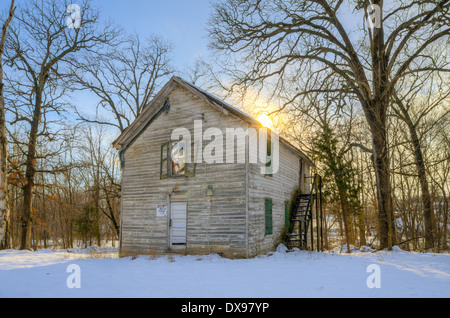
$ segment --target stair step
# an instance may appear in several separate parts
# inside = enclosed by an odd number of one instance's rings
[[[292,222],[306,222],[309,220],[305,219],[291,219]]]
[[[289,236],[295,237],[304,236],[307,234],[303,233],[290,233]]]
[[[288,241],[293,242],[297,242],[306,241],[303,239],[291,239]]]

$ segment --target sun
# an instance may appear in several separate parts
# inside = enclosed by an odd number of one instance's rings
[[[273,128],[273,124],[272,121],[269,116],[265,115],[266,114],[262,114],[258,116],[257,120],[266,128],[272,129]]]

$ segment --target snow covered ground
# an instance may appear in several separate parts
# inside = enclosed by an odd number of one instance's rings
[[[450,298],[450,254],[417,253],[405,252],[397,248],[392,251],[370,252],[354,251],[350,254],[297,251],[286,253],[281,249],[277,252],[247,260],[229,260],[216,255],[196,256],[171,256],[126,258],[118,259],[116,251],[108,249],[99,254],[77,249],[60,251],[42,250],[34,252],[10,250],[0,252],[0,298],[95,298],[128,297],[149,298],[352,298],[392,298]]]

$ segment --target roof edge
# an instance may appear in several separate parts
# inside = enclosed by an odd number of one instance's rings
[[[141,114],[114,140],[112,144],[115,149],[120,150],[127,148],[129,143],[132,142],[139,133],[152,119],[160,111],[160,107],[151,107],[155,104],[164,100],[173,90],[178,85],[184,88],[200,98],[218,110],[230,113],[235,117],[252,124],[261,125],[261,123],[249,115],[219,98],[188,82],[177,76],[173,76],[146,106]],[[299,149],[293,145],[284,138],[279,136],[281,142],[283,143],[294,151],[311,165],[315,166],[313,162]]]

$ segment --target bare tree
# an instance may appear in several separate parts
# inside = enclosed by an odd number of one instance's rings
[[[450,117],[448,116],[443,118],[438,123],[433,124],[428,135],[427,140],[432,140],[432,147],[427,152],[427,174],[430,179],[431,188],[434,195],[434,201],[436,210],[437,226],[437,232],[440,234],[438,242],[438,249],[448,250],[449,246],[449,236],[448,238],[450,202],[448,194],[450,193]]]
[[[391,102],[395,88],[401,78],[408,74],[437,69],[433,64],[424,64],[417,68],[411,63],[424,54],[424,50],[432,43],[450,34],[448,25],[450,0],[433,1],[431,0],[395,1],[395,7],[390,7],[381,0],[367,1],[361,0],[352,2],[353,7],[345,9],[346,2],[339,0],[328,0],[299,1],[281,0],[276,1],[254,0],[247,1],[233,0],[223,0],[214,5],[215,11],[210,23],[211,46],[217,50],[236,53],[236,58],[240,57],[241,69],[233,72],[237,79],[236,85],[247,86],[259,84],[261,88],[271,84],[271,88],[275,91],[294,78],[306,67],[312,65],[316,72],[331,71],[340,77],[342,89],[351,92],[360,103],[370,130],[372,141],[373,164],[377,183],[377,192],[380,248],[391,248],[395,239],[393,224],[389,162],[387,139],[387,111]],[[344,25],[345,14],[350,10],[365,10],[361,16],[364,23],[368,20],[366,12],[371,13],[369,28],[362,28],[355,25],[351,30],[347,25],[351,22],[347,19]],[[350,32],[361,29],[358,38]]]
[[[302,119],[301,125],[295,118],[296,125],[290,125],[284,128],[288,133],[297,125],[303,129],[292,139],[296,144],[303,143],[303,147],[314,161],[323,178],[325,202],[327,206],[335,205],[336,214],[342,222],[342,231],[347,247],[347,251],[350,252],[350,246],[355,244],[356,237],[355,224],[362,228],[363,219],[359,217],[363,211],[359,199],[360,188],[356,179],[356,167],[353,163],[351,154],[353,137],[353,122],[359,117],[355,110],[355,102],[339,89],[338,81],[329,73],[325,78],[318,79],[317,91],[304,94],[294,107],[290,107],[290,116],[297,116]],[[293,91],[289,87],[284,93],[287,100],[292,99]],[[361,242],[365,242],[364,231],[360,232]],[[307,128],[308,134],[303,133]],[[315,77],[312,73],[309,78]]]
[[[7,179],[7,143],[6,126],[5,109],[4,86],[3,80],[4,76],[3,65],[3,56],[5,43],[9,26],[13,18],[15,10],[14,0],[12,0],[11,3],[8,16],[3,26],[0,41],[0,249],[4,249],[9,247],[9,235],[8,231],[9,221],[8,190]]]
[[[99,43],[105,43],[113,39],[116,34],[110,26],[99,27],[99,17],[97,12],[92,9],[88,0],[82,3],[78,24],[72,25],[67,21],[68,16],[67,11],[70,2],[66,1],[46,0],[41,1],[33,0],[20,7],[15,24],[13,24],[10,34],[7,40],[6,53],[14,74],[9,77],[18,76],[22,81],[22,85],[29,88],[28,93],[32,117],[20,119],[29,126],[26,155],[26,168],[25,173],[26,181],[23,188],[24,203],[22,217],[21,249],[31,249],[31,234],[33,211],[33,195],[36,170],[36,161],[37,141],[40,129],[45,129],[45,123],[42,116],[44,107],[49,106],[45,104],[46,91],[50,85],[58,86],[58,82],[64,72],[64,65],[68,58],[82,51],[94,51]]]
[[[414,74],[407,79],[405,78],[401,81],[403,89],[393,94],[394,100],[392,108],[396,116],[406,124],[410,135],[410,141],[414,155],[414,161],[421,190],[425,228],[425,249],[433,248],[435,239],[435,234],[433,228],[433,209],[425,159],[423,152],[423,148],[421,139],[418,130],[422,122],[430,115],[437,116],[433,120],[437,123],[441,119],[447,117],[450,112],[450,110],[443,110],[440,115],[432,110],[439,108],[449,101],[450,93],[444,79],[440,78],[436,72],[423,72],[420,76]],[[439,57],[435,57],[435,61],[439,59]]]
[[[101,52],[87,52],[82,59],[75,59],[71,61],[72,66],[71,79],[77,84],[74,88],[91,92],[98,101],[94,116],[77,111],[79,120],[89,123],[93,123],[116,127],[122,133],[143,110],[168,78],[174,72],[170,63],[172,46],[156,36],[149,37],[144,43],[137,34],[125,37],[120,45],[110,46]],[[106,110],[106,116],[99,115],[99,109]]]
[[[112,228],[115,233],[117,238],[119,238],[120,226],[117,207],[120,206],[120,194],[121,186],[118,179],[120,162],[116,152],[109,146],[111,143],[104,144],[104,141],[107,137],[105,126],[98,125],[94,127],[89,126],[84,132],[84,142],[78,146],[80,150],[80,161],[84,163],[86,170],[84,174],[84,181],[89,191],[85,192],[90,195],[90,201],[94,211],[99,214],[103,214],[110,222]]]

